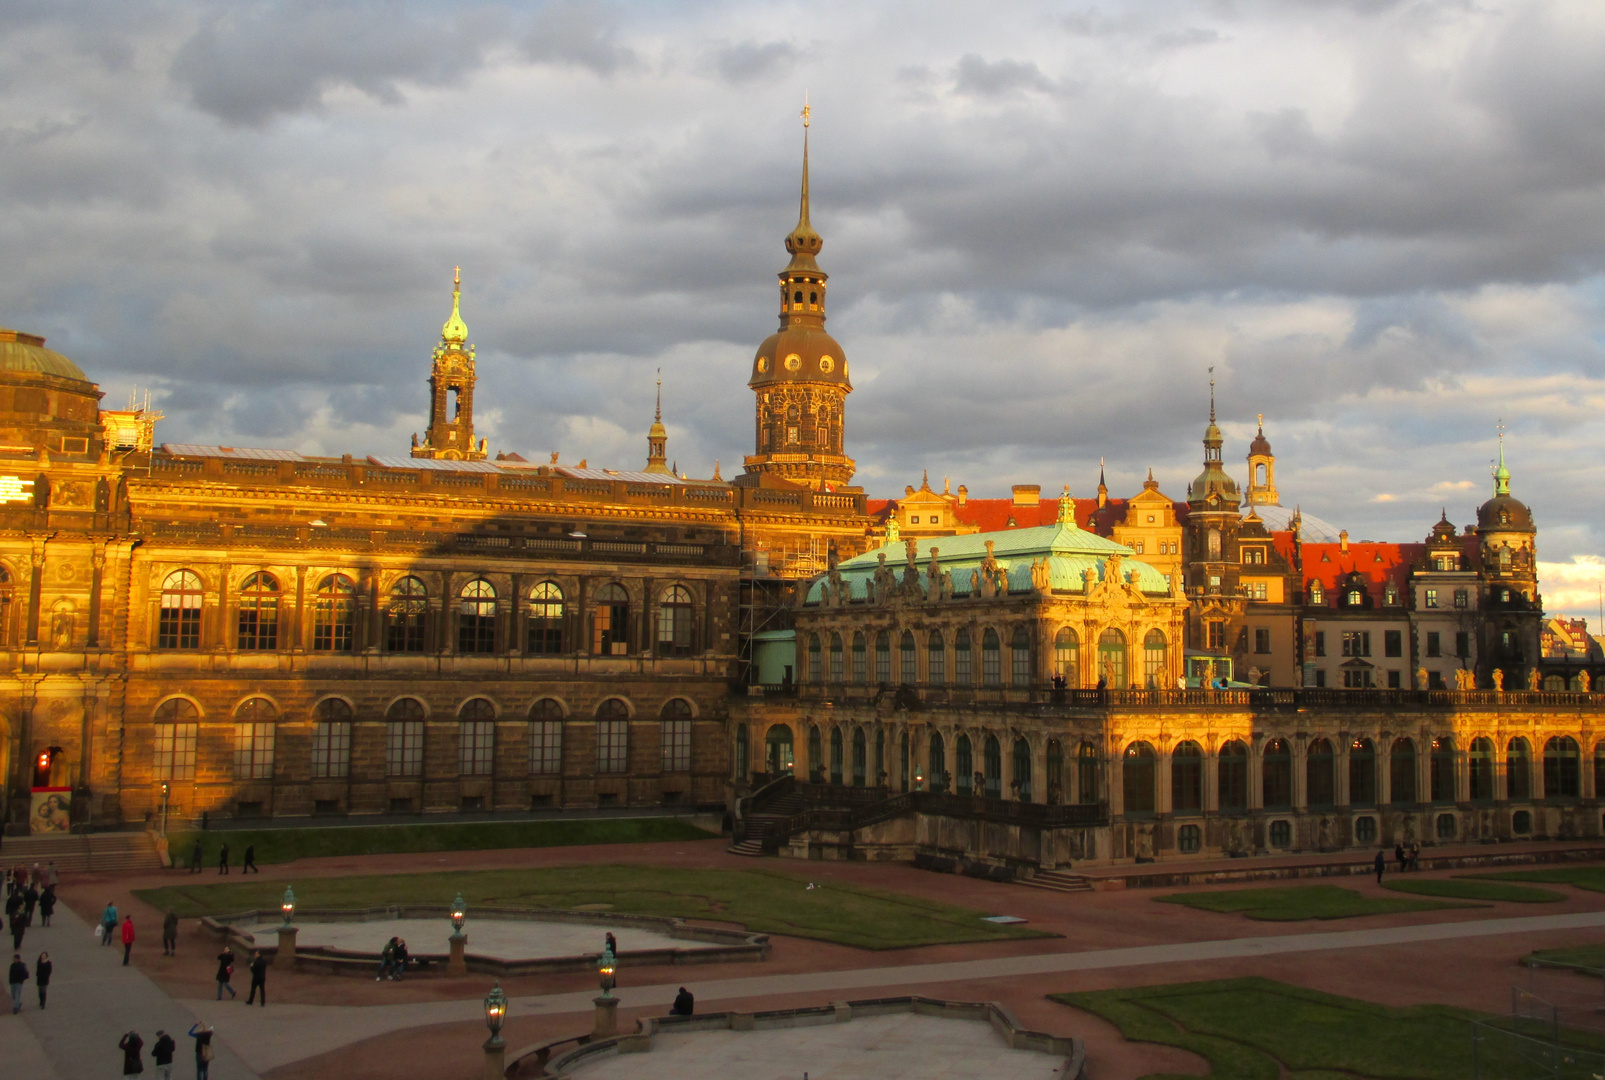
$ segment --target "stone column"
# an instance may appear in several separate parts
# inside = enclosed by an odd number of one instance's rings
[[[592,1000],[595,1006],[595,1020],[592,1038],[607,1038],[615,1036],[618,1032],[617,1019],[617,1007],[620,999],[607,996],[600,996]]]
[[[1156,812],[1167,817],[1173,813],[1172,751],[1175,749],[1173,740],[1167,750],[1161,750],[1156,745]]]
[[[1295,811],[1304,812],[1308,807],[1308,738],[1295,738],[1290,741],[1291,772],[1290,787],[1291,804]]]
[[[467,935],[463,933],[453,933],[449,939],[450,953],[446,970],[447,976],[463,976],[467,975],[465,956],[465,948],[467,940]]]
[[[484,1043],[485,1061],[486,1068],[485,1073],[486,1080],[504,1080],[506,1068],[505,1063],[505,1042],[498,1036],[493,1036]]]
[[[295,956],[298,928],[292,925],[287,925],[279,928],[278,933],[278,947],[274,963],[275,967],[286,971],[293,970],[295,962]]]
[[[1263,809],[1263,760],[1262,755],[1265,741],[1262,736],[1255,735],[1247,741],[1248,749],[1247,776],[1248,788],[1248,810],[1253,811]]]
[[[1347,808],[1351,803],[1350,772],[1350,758],[1352,739],[1347,733],[1340,733],[1335,746],[1334,766],[1336,771],[1334,779],[1334,796],[1336,804],[1339,808]]]
[[[1202,799],[1202,809],[1204,814],[1212,816],[1219,814],[1219,759],[1217,750],[1209,749],[1203,754]]]
[[[1391,804],[1391,773],[1392,741],[1379,738],[1375,741],[1376,789],[1376,805],[1379,810]]]

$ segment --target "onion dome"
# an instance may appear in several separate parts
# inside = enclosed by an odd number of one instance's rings
[[[1502,434],[1499,445],[1499,458],[1494,474],[1494,496],[1478,509],[1478,531],[1508,531],[1535,532],[1530,508],[1510,495],[1510,473],[1505,462]]]
[[[454,283],[452,312],[442,329],[442,342],[459,345],[466,341],[469,332],[460,314],[460,267],[454,269]]]

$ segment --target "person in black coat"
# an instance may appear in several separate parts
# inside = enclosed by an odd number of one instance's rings
[[[157,1029],[157,1041],[151,1046],[153,1061],[157,1068],[157,1075],[160,1080],[171,1080],[172,1068],[172,1060],[176,1049],[176,1045],[172,1037],[163,1030]]]
[[[250,988],[247,1005],[253,1004],[260,990],[261,1004],[265,1008],[266,1000],[265,978],[268,967],[268,961],[261,952],[255,952],[249,967],[251,977]]]
[[[23,892],[25,922],[31,924],[33,915],[40,898],[39,890],[31,882]]]
[[[202,872],[203,854],[203,849],[201,840],[197,838],[194,843],[192,851],[190,871],[193,874]]]
[[[26,964],[20,960],[20,954],[15,954],[9,968],[8,981],[12,999],[13,1015],[20,1013],[21,1007],[22,988],[30,976]]]
[[[229,847],[225,842],[220,849],[219,858],[219,874],[226,875],[229,871]]]
[[[40,898],[39,905],[42,927],[49,927],[51,918],[56,904],[55,885],[47,885]]]
[[[694,995],[683,986],[681,986],[671,1008],[671,1015],[684,1016],[692,1016],[694,1012]]]
[[[143,1064],[141,1058],[141,1052],[144,1044],[137,1032],[131,1030],[123,1036],[118,1045],[124,1054],[123,1069],[123,1076],[133,1076],[143,1073]]]
[[[217,1000],[221,1000],[221,996],[225,989],[229,992],[231,999],[237,997],[237,993],[230,984],[235,956],[229,948],[225,947],[218,957],[218,967],[215,978],[218,985]]]
[[[1383,851],[1379,850],[1375,857],[1374,866],[1377,882],[1380,883],[1383,878],[1386,862]]]
[[[248,845],[245,851],[242,866],[242,873],[246,873],[255,872],[260,873],[259,868],[256,866],[255,857],[254,845]]]
[[[47,992],[53,971],[53,964],[50,960],[48,952],[42,952],[37,959],[34,972],[38,996],[39,1006],[43,1010],[46,1006]]]

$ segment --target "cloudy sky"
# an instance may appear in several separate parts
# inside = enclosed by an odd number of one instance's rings
[[[1174,497],[1198,470],[1212,364],[1229,460],[1239,462],[1263,412],[1284,497],[1364,538],[1421,539],[1442,506],[1459,525],[1487,495],[1496,423],[1503,417],[1516,493],[1536,508],[1549,606],[1592,614],[1605,560],[1605,5],[1595,0],[1105,0],[1048,4],[883,2],[223,3],[1,1],[0,324],[41,333],[101,382],[114,406],[148,387],[166,414],[158,438],[343,453],[401,453],[424,423],[428,358],[448,310],[452,266],[463,265],[464,314],[480,356],[479,427],[495,448],[623,467],[640,465],[660,366],[672,456],[691,474],[732,473],[751,444],[750,357],[774,323],[782,238],[795,220],[803,92],[813,101],[814,218],[832,279],[831,326],[851,361],[848,445],[872,494],[896,495],[925,469],[983,496],[1023,481],[1089,493],[1102,456],[1116,494],[1133,491],[1149,467]]]

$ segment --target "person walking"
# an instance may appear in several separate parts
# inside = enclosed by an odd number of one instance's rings
[[[9,968],[8,979],[11,994],[13,1015],[19,1014],[22,1006],[22,995],[23,987],[30,976],[26,964],[20,959],[20,954],[15,953]]]
[[[121,939],[124,949],[124,954],[122,966],[129,966],[131,949],[135,941],[135,931],[131,915],[125,915],[121,930]]]
[[[225,946],[224,951],[218,955],[218,968],[215,976],[218,986],[216,1001],[221,999],[222,994],[226,989],[232,999],[237,997],[237,992],[230,984],[235,956],[229,947]]]
[[[102,933],[101,945],[105,946],[110,944],[118,924],[118,913],[114,903],[109,901],[101,916],[100,925]]]
[[[1410,854],[1410,866],[1413,871],[1419,872],[1420,845],[1419,841],[1412,843]]]
[[[194,842],[192,850],[190,865],[190,874],[196,874],[202,872],[203,854],[202,841],[197,837]]]
[[[42,927],[49,927],[51,918],[56,904],[55,886],[47,884],[40,898],[39,908]]]
[[[1402,842],[1395,844],[1394,855],[1398,866],[1398,870],[1402,872],[1407,869],[1407,856]]]
[[[176,941],[179,921],[175,911],[169,910],[164,917],[162,928],[162,939],[165,956],[176,956]]]
[[[13,939],[13,949],[19,951],[28,924],[22,911],[20,909],[11,916],[10,927]]]
[[[249,968],[251,978],[247,1006],[254,1004],[259,990],[261,999],[261,1006],[265,1008],[266,1000],[266,994],[265,981],[268,964],[266,957],[259,951],[254,953]]]
[[[1377,882],[1381,884],[1385,868],[1386,861],[1383,851],[1379,849],[1375,857],[1374,864],[1375,873]]]
[[[242,874],[253,872],[260,873],[259,869],[256,865],[255,858],[254,844],[246,846],[242,866]]]
[[[34,972],[40,1010],[45,1009],[48,988],[53,972],[53,964],[49,957],[48,952],[42,952],[37,959]]]
[[[214,1052],[212,1044],[213,1031],[211,1027],[198,1022],[189,1029],[188,1035],[195,1039],[195,1048],[196,1080],[208,1080],[209,1066],[213,1058]]]
[[[227,875],[229,871],[229,847],[226,842],[220,847],[219,862],[219,873],[222,875]]]
[[[172,1061],[176,1048],[175,1040],[163,1030],[157,1029],[157,1041],[152,1046],[152,1055],[158,1080],[171,1080],[173,1067]]]
[[[44,887],[52,890],[59,885],[59,873],[55,865],[53,860],[49,860],[44,872]]]
[[[26,924],[31,925],[32,919],[40,897],[39,888],[31,881],[23,893],[23,908]]]
[[[140,1075],[143,1071],[143,1063],[141,1057],[141,1052],[144,1044],[142,1038],[134,1031],[130,1030],[123,1036],[118,1045],[124,1054],[123,1073],[124,1077]]]

